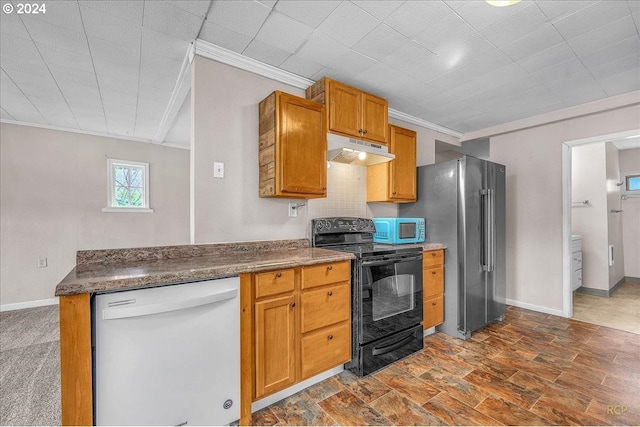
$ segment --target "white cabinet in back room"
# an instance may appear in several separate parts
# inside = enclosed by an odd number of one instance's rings
[[[572,235],[571,246],[571,272],[572,270],[571,283],[572,291],[576,291],[580,287],[582,286],[582,235]]]

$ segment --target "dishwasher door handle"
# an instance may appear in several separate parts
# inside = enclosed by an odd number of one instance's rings
[[[231,289],[213,294],[191,299],[173,301],[155,304],[151,304],[132,307],[107,309],[103,310],[103,320],[112,320],[144,316],[169,312],[202,306],[235,298],[238,294],[238,289]]]

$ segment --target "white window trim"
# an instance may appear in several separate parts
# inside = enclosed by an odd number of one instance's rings
[[[622,183],[621,194],[626,196],[633,195],[640,195],[640,190],[627,190],[626,183],[627,185],[627,177],[629,176],[633,176],[640,175],[640,171],[628,171],[622,173]]]
[[[107,158],[107,206],[101,210],[106,213],[110,212],[129,213],[150,213],[154,211],[149,206],[149,163],[117,159],[111,158]],[[125,207],[120,207],[115,205],[115,191],[113,171],[115,165],[142,167],[144,170],[144,198],[142,207],[133,207],[129,206]]]

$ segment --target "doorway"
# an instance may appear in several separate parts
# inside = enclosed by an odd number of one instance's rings
[[[563,168],[563,314],[567,317],[579,316],[579,320],[600,324],[609,322],[605,326],[616,327],[616,317],[622,318],[625,313],[630,313],[634,320],[637,313],[631,308],[624,310],[625,303],[621,303],[616,311],[615,304],[628,297],[633,298],[640,285],[625,285],[631,279],[623,265],[624,260],[622,232],[624,210],[621,206],[620,175],[635,162],[618,162],[625,152],[640,156],[640,129],[628,131],[565,142],[562,148]],[[596,312],[605,312],[606,305],[611,306],[610,315],[597,316]],[[640,209],[640,199],[635,199],[629,208]],[[582,278],[582,288],[574,295],[580,275]],[[616,299],[610,298],[619,288],[621,292]],[[629,330],[629,325],[625,329],[622,322],[617,322],[620,329]],[[577,252],[576,248],[582,242],[582,252]],[[629,271],[634,272],[635,266],[632,261]],[[630,332],[640,333],[640,324],[637,329]],[[574,308],[574,296],[578,304]],[[635,319],[631,328],[638,324]],[[601,189],[595,192],[594,187]],[[640,291],[637,297],[640,302]],[[626,149],[637,150],[627,152]]]

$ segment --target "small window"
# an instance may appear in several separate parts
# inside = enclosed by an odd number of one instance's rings
[[[635,174],[637,175],[626,175],[625,178],[625,191],[628,192],[632,192],[636,191],[640,192],[640,174]]]
[[[112,159],[107,159],[107,170],[108,184],[107,207],[102,210],[104,212],[154,212],[149,207],[149,164],[140,162]]]

